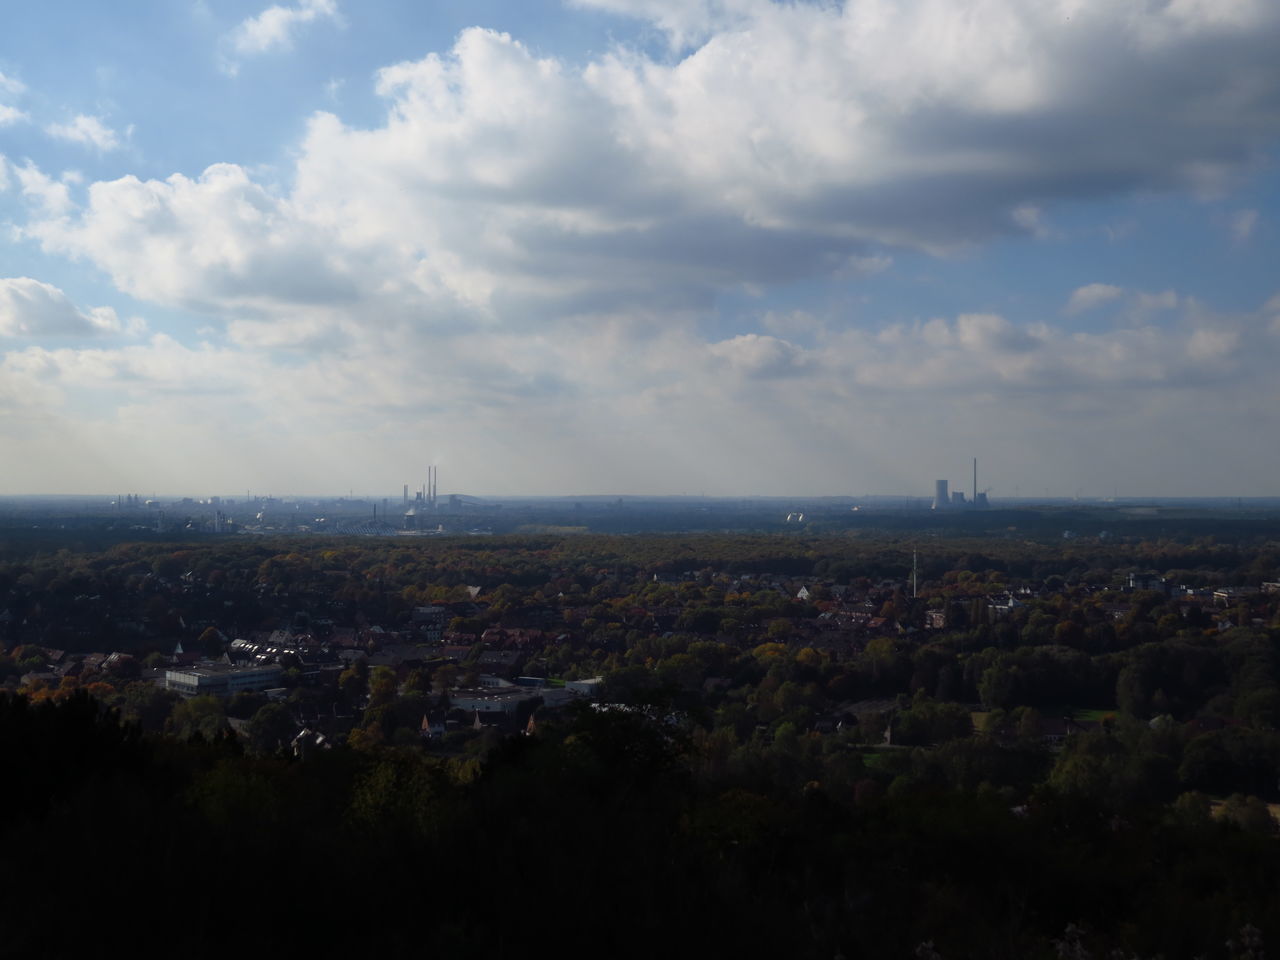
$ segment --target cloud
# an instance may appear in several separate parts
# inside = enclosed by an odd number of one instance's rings
[[[894,261],[891,256],[881,254],[873,255],[855,255],[849,257],[842,269],[837,271],[839,275],[863,277],[870,276],[885,272],[891,268]]]
[[[322,19],[340,22],[340,16],[336,0],[302,0],[294,6],[272,5],[260,13],[241,22],[232,32],[229,39],[232,49],[241,56],[257,55],[278,49],[288,49],[292,44],[295,33],[303,25]]]
[[[1144,314],[1160,311],[1174,310],[1179,302],[1177,293],[1173,289],[1156,292],[1138,292],[1134,298],[1134,306],[1137,311]]]
[[[825,366],[865,385],[887,390],[924,390],[935,393],[974,390],[1027,398],[1094,394],[1102,388],[1124,394],[1183,385],[1197,392],[1223,382],[1224,369],[1206,370],[1200,362],[1228,358],[1239,344],[1239,333],[1220,318],[1206,316],[1173,331],[1153,326],[1122,328],[1100,333],[1075,332],[1043,323],[1017,324],[995,314],[970,314],[907,327],[886,327],[873,339],[850,334],[829,343]],[[1264,353],[1280,347],[1273,343]]]
[[[253,311],[268,304],[287,305],[290,310],[324,303],[340,306],[351,298],[339,263],[330,273],[323,233],[309,237],[307,227],[289,214],[288,206],[251,181],[242,167],[216,164],[195,180],[176,174],[164,181],[140,181],[133,177],[90,185],[88,206],[76,221],[60,217],[34,222],[27,230],[49,250],[87,258],[107,271],[122,291],[153,302],[202,309],[221,308]],[[46,190],[61,197],[66,189],[28,171],[35,192]]]
[[[1230,227],[1232,236],[1237,243],[1244,243],[1250,239],[1259,220],[1259,212],[1254,209],[1244,209],[1236,212],[1232,218]]]
[[[109,307],[97,307],[85,312],[78,310],[67,296],[58,288],[31,278],[19,277],[0,279],[0,336],[33,338],[40,337],[89,337],[120,333],[123,328],[114,310]]]
[[[803,350],[784,340],[771,336],[751,333],[734,337],[730,339],[708,345],[710,353],[726,362],[730,368],[743,377],[755,379],[802,375],[809,365]]]
[[[74,117],[68,124],[51,124],[45,127],[46,133],[55,138],[92,147],[101,152],[111,151],[119,146],[118,135],[97,117],[81,114]]]
[[[18,123],[29,119],[28,114],[18,108],[4,103],[0,103],[0,128]],[[16,79],[0,72],[0,93],[6,93],[14,95],[20,95],[26,91],[25,85]]]
[[[650,21],[667,34],[672,47],[678,49],[706,40],[712,33],[746,23],[768,6],[766,0],[570,0],[570,5]]]
[[[358,129],[325,112],[313,116],[286,189],[270,193],[241,168],[221,164],[195,178],[93,184],[87,209],[64,225],[30,227],[53,248],[88,256],[133,292],[177,302],[283,311],[331,299],[335,280],[353,294],[434,312],[462,304],[503,323],[604,310],[624,301],[676,311],[706,309],[721,290],[881,266],[894,246],[942,252],[970,247],[1006,233],[1043,232],[1046,210],[1065,200],[1192,186],[1205,166],[1241,171],[1280,128],[1280,69],[1271,53],[1280,33],[1280,10],[1257,5],[1222,19],[1164,6],[1133,15],[1101,1],[1077,0],[1069,29],[1045,7],[993,0],[976,7],[922,2],[899,4],[722,4],[699,7],[707,41],[670,63],[621,47],[581,67],[535,54],[505,33],[466,29],[449,52],[389,66],[378,73],[377,90],[388,106],[384,123]],[[328,6],[278,8],[256,37],[284,37],[301,16],[327,16]],[[666,23],[676,4],[615,4],[608,6]],[[149,262],[158,253],[171,263],[162,279]],[[179,263],[164,250],[195,252]]]
[[[784,336],[812,336],[822,332],[826,326],[823,319],[808,311],[794,310],[789,312],[768,311],[760,319],[761,326],[774,333]]]
[[[74,208],[67,184],[53,179],[38,169],[35,165],[29,161],[22,167],[12,167],[13,171],[18,180],[24,196],[33,201],[38,215],[50,219],[38,221],[43,224],[56,222]]]
[[[1270,374],[1280,356],[1280,334],[1244,337],[1259,317],[1184,316],[1172,327],[1149,326],[1083,334],[1045,323],[1018,324],[996,314],[968,314],[916,324],[860,328],[831,326],[807,349],[776,336],[750,333],[706,343],[694,330],[641,323],[625,316],[582,318],[557,331],[513,330],[445,339],[417,336],[410,325],[371,327],[340,351],[324,349],[282,363],[256,344],[185,346],[162,334],[129,346],[78,349],[35,346],[3,356],[0,377],[44,398],[41,412],[26,408],[19,420],[42,417],[29,431],[0,416],[0,454],[8,436],[33,445],[59,409],[91,409],[92,416],[55,425],[100,450],[104,472],[155,470],[158,477],[179,476],[173,458],[179,454],[213,487],[260,483],[244,472],[264,471],[284,484],[290,475],[280,464],[300,458],[325,476],[328,488],[380,478],[388,490],[439,451],[452,452],[449,483],[480,492],[582,489],[623,491],[812,492],[924,489],[936,474],[932,456],[965,462],[976,448],[1006,495],[1031,450],[1055,482],[1113,492],[1106,464],[1120,457],[1143,492],[1203,492],[1211,478],[1200,463],[1235,450],[1242,478],[1275,458],[1266,445],[1239,445],[1215,424],[1228,416],[1248,429],[1261,429],[1280,395]],[[192,422],[236,434],[237,458],[192,442]],[[1180,445],[1148,443],[1182,429],[1198,436],[1194,463]],[[503,483],[483,465],[518,462],[528,472]],[[150,438],[141,463],[134,436],[141,430]]]
[[[1226,356],[1235,350],[1239,344],[1240,336],[1238,331],[1208,328],[1199,328],[1194,331],[1187,344],[1187,352],[1191,358],[1202,361],[1215,360]]]
[[[1114,300],[1122,296],[1124,292],[1123,288],[1112,285],[1100,283],[1092,283],[1076,289],[1071,295],[1066,305],[1063,309],[1064,314],[1072,315],[1087,311],[1103,304]]]
[[[1042,237],[1048,236],[1049,232],[1043,221],[1043,212],[1040,207],[1033,204],[1021,204],[1014,209],[1011,214],[1011,219],[1017,226],[1033,236]]]

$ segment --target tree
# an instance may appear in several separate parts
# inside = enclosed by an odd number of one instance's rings
[[[369,680],[369,708],[387,705],[396,698],[398,687],[397,678],[393,670],[385,666],[375,666],[370,673]]]
[[[954,703],[941,703],[931,700],[920,691],[914,699],[910,708],[902,711],[894,718],[893,737],[895,743],[907,745],[928,745],[971,736],[973,727],[969,712],[964,706]]]
[[[444,693],[456,686],[459,669],[456,664],[444,664],[436,669],[432,675],[432,684],[439,693]]]
[[[1148,717],[1151,693],[1145,669],[1139,664],[1130,664],[1122,669],[1117,680],[1116,693],[1117,704],[1122,712],[1134,717],[1143,718]]]
[[[1269,835],[1276,833],[1276,824],[1266,804],[1256,796],[1244,796],[1240,794],[1233,794],[1223,803],[1218,815],[1223,820],[1231,823],[1248,832]]]
[[[269,753],[288,747],[298,728],[289,710],[282,703],[265,703],[248,722],[246,730],[251,747],[258,753]]]
[[[982,674],[978,684],[978,693],[984,707],[990,709],[1007,707],[1015,704],[1015,695],[1017,691],[1017,666],[1011,666],[1001,659],[987,667]]]
[[[414,669],[409,674],[404,685],[405,694],[421,693],[424,694],[429,692],[430,686],[427,675],[420,669]]]
[[[203,631],[196,644],[206,658],[214,659],[222,655],[224,648],[224,636],[214,627],[210,626]]]
[[[354,702],[364,695],[367,689],[368,671],[367,661],[363,658],[359,658],[339,675],[338,684],[340,690],[349,702]]]
[[[199,735],[207,740],[212,740],[229,730],[222,702],[213,696],[199,696],[181,701],[175,705],[166,725],[166,731],[183,740]]]
[[[121,693],[123,719],[129,722],[138,724],[145,730],[153,733],[160,732],[176,703],[180,702],[173,692],[163,690],[152,683],[137,681],[126,685]]]

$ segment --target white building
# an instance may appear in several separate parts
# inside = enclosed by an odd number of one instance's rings
[[[219,663],[205,663],[191,668],[172,668],[165,671],[165,687],[187,697],[206,695],[229,697],[241,692],[264,690],[279,685],[283,670],[278,664],[240,667]]]

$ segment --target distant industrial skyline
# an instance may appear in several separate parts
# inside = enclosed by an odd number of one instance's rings
[[[1271,496],[1280,477],[1280,65],[1280,5],[1249,0],[1131,5],[1099,0],[798,0],[483,0],[304,0],[110,4],[52,0],[7,15],[0,73],[0,494],[137,490],[398,490],[438,463],[452,491],[510,494],[930,495],[937,478],[968,490],[966,466],[976,450],[995,497]]]
[[[893,498],[931,500],[931,509],[988,509],[991,498],[1006,500],[1083,500],[1106,501],[1118,499],[1232,499],[1246,496],[1241,494],[1208,494],[1195,492],[1166,495],[1129,491],[1054,493],[1048,487],[1039,492],[1014,486],[1008,491],[996,493],[991,486],[979,487],[978,457],[971,459],[970,490],[952,489],[950,478],[933,479],[931,495],[922,483],[918,489],[806,492],[795,490],[780,493],[742,492],[714,493],[682,491],[667,493],[647,493],[635,490],[589,491],[560,490],[556,491],[516,490],[508,491],[448,489],[444,500],[461,496],[501,499],[540,498],[564,499],[625,497],[743,499],[760,498],[835,499]],[[334,500],[351,499],[405,506],[425,505],[434,510],[439,500],[439,466],[429,465],[417,472],[426,479],[413,484],[402,481],[398,498],[383,487],[350,488],[345,492],[319,488],[296,490],[254,490],[251,486],[243,489],[243,501],[286,498],[304,498]],[[148,498],[136,492],[124,494],[87,490],[27,491],[9,496],[71,495],[90,496],[114,496],[134,507]],[[189,490],[163,491],[153,487],[150,496],[164,498],[184,497],[199,500],[239,497],[239,491],[193,493]],[[1279,492],[1254,494],[1250,498],[1267,499],[1280,496]]]

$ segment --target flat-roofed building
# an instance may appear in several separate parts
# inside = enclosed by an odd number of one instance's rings
[[[505,688],[484,687],[476,689],[456,689],[449,692],[449,702],[451,707],[468,711],[474,711],[482,715],[503,714],[514,715],[519,708],[520,704],[538,697],[540,692],[532,689],[513,685]]]
[[[192,667],[168,669],[165,674],[165,687],[187,697],[208,695],[229,697],[241,692],[258,691],[278,686],[284,670],[277,664],[237,667],[220,663],[207,663]]]

